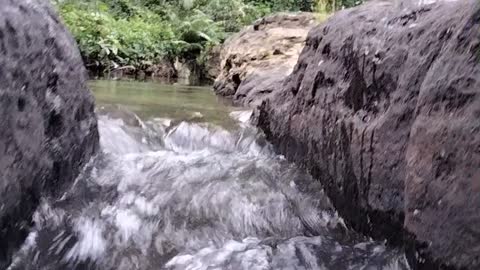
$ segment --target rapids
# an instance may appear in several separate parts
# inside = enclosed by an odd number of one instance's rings
[[[160,115],[141,117],[122,106],[104,106],[98,109],[101,151],[84,169],[71,188],[60,199],[44,198],[34,217],[35,225],[20,251],[16,255],[9,270],[49,270],[66,269],[85,270],[224,269],[382,269],[409,270],[403,250],[389,248],[382,242],[376,242],[348,230],[318,185],[307,173],[276,154],[260,132],[249,124],[251,111],[233,111],[226,114],[235,124],[222,125],[199,117],[188,120],[170,118]]]

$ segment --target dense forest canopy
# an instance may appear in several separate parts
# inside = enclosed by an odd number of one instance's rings
[[[163,59],[186,58],[194,58],[200,63],[210,47],[222,42],[230,34],[238,31],[244,26],[250,24],[255,20],[270,13],[282,11],[312,11],[325,13],[358,4],[359,0],[55,0],[54,2],[68,27],[78,42],[83,57],[87,65],[99,67],[104,70],[110,70],[119,67],[129,66],[139,69],[145,69]]]

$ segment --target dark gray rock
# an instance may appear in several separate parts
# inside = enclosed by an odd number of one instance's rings
[[[98,147],[97,123],[94,113],[94,100],[86,84],[86,75],[80,55],[74,41],[62,24],[47,0],[5,0],[0,2],[0,188],[0,269],[4,269],[14,252],[23,241],[31,224],[31,216],[42,196],[59,196],[62,192],[76,177],[82,167],[95,152]]]
[[[264,102],[257,112],[257,121],[268,137],[287,158],[305,166],[322,182],[336,207],[351,226],[376,238],[386,237],[394,244],[414,243],[418,255],[410,254],[415,267],[421,269],[434,269],[451,266],[457,268],[480,269],[480,3],[475,0],[461,1],[443,1],[430,5],[412,5],[406,8],[384,1],[373,1],[360,7],[339,12],[322,25],[311,31],[305,47],[293,72],[285,81],[282,88]]]
[[[245,78],[240,84],[232,98],[233,102],[237,104],[240,104],[251,107],[255,107],[261,104],[263,100],[264,100],[276,94],[277,91],[281,91],[283,84],[285,80],[286,76],[285,74],[289,72],[283,67],[268,69],[267,72],[257,72],[253,73]]]

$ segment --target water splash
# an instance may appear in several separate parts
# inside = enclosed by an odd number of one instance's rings
[[[9,269],[117,269],[121,270],[160,269],[408,269],[403,252],[387,248],[381,243],[371,241],[346,229],[343,222],[322,192],[306,193],[297,188],[304,183],[313,182],[308,174],[277,156],[259,132],[248,124],[251,112],[238,112],[231,115],[240,122],[236,130],[228,130],[206,123],[175,122],[162,119],[154,119],[144,122],[136,117],[125,119],[106,114],[99,117],[99,127],[103,152],[91,161],[68,192],[59,201],[45,199],[35,214],[35,228]]]

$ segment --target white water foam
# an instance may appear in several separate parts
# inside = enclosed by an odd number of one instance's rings
[[[27,243],[23,253],[18,255],[19,263],[10,270],[56,269],[135,270],[166,269],[331,269],[357,269],[395,265],[402,270],[407,269],[401,252],[384,248],[382,243],[367,241],[347,230],[321,190],[316,193],[306,194],[300,191],[303,182],[313,182],[307,174],[275,154],[271,147],[257,130],[247,124],[248,112],[239,112],[236,116],[242,123],[238,130],[230,131],[208,124],[180,123],[166,131],[162,121],[153,121],[130,127],[122,120],[100,117],[99,126],[103,153],[94,159],[60,201],[44,202],[35,215],[36,227],[32,243]]]

